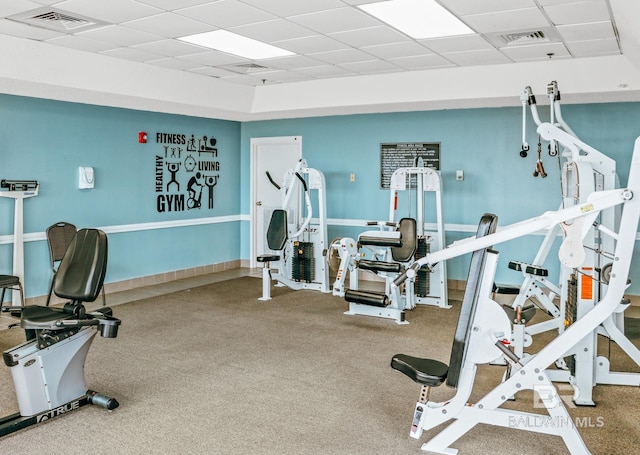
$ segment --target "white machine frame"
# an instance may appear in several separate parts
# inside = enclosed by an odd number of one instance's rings
[[[618,310],[626,289],[640,213],[640,137],[635,141],[627,188],[594,192],[588,196],[587,201],[514,224],[484,237],[460,241],[417,261],[404,275],[411,275],[419,266],[437,263],[545,229],[560,225],[566,234],[558,254],[562,265],[572,268],[579,267],[586,255],[582,240],[588,235],[593,223],[603,211],[621,205],[622,211],[619,228],[615,231],[603,232],[615,239],[616,243],[610,281],[604,296],[596,305],[537,353],[525,358],[517,358],[503,343],[509,343],[509,318],[490,297],[497,255],[492,253],[479,290],[479,309],[473,322],[466,358],[463,362],[455,396],[445,402],[433,402],[428,400],[428,387],[424,386],[415,408],[410,437],[420,438],[423,432],[451,420],[455,420],[422,446],[422,450],[443,454],[457,454],[457,450],[449,446],[479,423],[560,436],[572,455],[590,454],[588,449],[551,381],[548,368],[558,359],[573,351],[582,340],[594,333]],[[475,403],[469,403],[478,363],[486,363],[503,354],[516,372]],[[500,408],[510,397],[523,390],[531,390],[538,393],[548,414],[523,412]],[[546,139],[556,139],[567,147],[572,147],[574,139],[551,124],[542,124],[537,131]],[[399,284],[406,276],[400,276],[394,284]]]
[[[561,264],[560,283],[557,287],[540,277],[523,272],[524,278],[520,293],[513,302],[513,309],[523,308],[527,299],[533,296],[544,309],[552,316],[551,320],[528,326],[521,324],[514,324],[513,341],[516,355],[526,355],[524,348],[530,346],[534,335],[550,330],[564,331],[567,319],[566,308],[569,289],[568,282],[573,273],[577,281],[576,318],[580,318],[594,307],[606,287],[598,275],[603,266],[603,258],[609,259],[615,247],[615,236],[602,234],[613,231],[619,221],[619,214],[612,208],[603,212],[584,241],[586,247],[585,260],[575,269]],[[557,144],[562,144],[563,148],[559,158],[564,160],[561,177],[563,194],[562,207],[567,207],[584,202],[595,191],[611,190],[619,186],[614,160],[581,141],[564,120],[561,113],[559,89],[556,82],[552,81],[546,89],[549,100],[551,121],[558,129],[548,133],[551,150],[557,150]],[[559,369],[549,370],[552,381],[570,383],[575,389],[574,402],[578,405],[593,406],[592,389],[597,384],[611,384],[640,386],[640,373],[611,373],[608,359],[597,354],[598,332],[621,346],[627,355],[640,365],[640,352],[624,335],[624,311],[629,305],[622,302],[617,310],[603,324],[598,330],[581,341],[569,355],[574,356],[574,375],[561,358],[557,363]],[[543,265],[560,230],[560,225],[547,233],[532,264],[539,266]],[[525,105],[529,104],[533,120],[539,127],[541,123],[534,98],[528,86],[521,94],[523,109],[523,150],[527,148],[525,138]],[[553,301],[556,296],[560,296],[560,304],[557,308]]]
[[[376,225],[379,229],[365,231],[360,234],[357,243],[351,238],[342,238],[332,246],[340,257],[340,263],[333,286],[333,295],[344,296],[346,291],[344,285],[347,273],[349,274],[349,290],[359,290],[358,261],[364,255],[358,247],[365,249],[376,261],[387,262],[393,261],[390,247],[364,244],[363,238],[400,239],[400,232],[396,231],[397,225],[398,192],[404,191],[415,192],[416,226],[416,238],[432,245],[434,251],[443,249],[445,244],[445,230],[442,212],[442,186],[439,172],[431,168],[420,166],[398,168],[393,173],[390,180],[389,221],[369,222],[370,226]],[[406,280],[403,292],[391,286],[392,281],[397,277],[397,273],[382,271],[375,273],[385,281],[384,293],[388,298],[389,304],[384,307],[369,305],[363,302],[350,301],[347,315],[364,315],[392,319],[401,324],[409,323],[405,320],[405,310],[411,310],[418,304],[434,305],[443,308],[450,308],[448,302],[446,264],[438,264],[427,271],[429,280],[428,295],[420,296],[416,295],[414,278]],[[436,221],[433,226],[427,226],[425,219],[425,195],[428,191],[434,194]],[[405,267],[410,266],[416,258],[414,257],[401,265]],[[415,179],[415,188],[406,187]],[[430,231],[433,235],[427,235]]]
[[[301,158],[294,169],[289,169],[285,174],[281,185],[277,185],[282,193],[282,209],[286,211],[288,216],[287,239],[282,251],[278,252],[271,251],[279,258],[272,264],[268,261],[264,261],[263,274],[263,292],[260,300],[271,300],[271,280],[277,281],[277,286],[286,286],[295,290],[307,289],[320,291],[325,293],[330,292],[328,267],[326,259],[328,245],[326,209],[326,187],[324,175],[321,171],[308,167],[307,162]],[[314,274],[312,281],[298,281],[293,278],[293,257],[299,241],[312,243],[314,254],[313,260]],[[315,193],[318,211],[318,218],[313,218],[312,190]],[[303,217],[303,200],[306,216]]]

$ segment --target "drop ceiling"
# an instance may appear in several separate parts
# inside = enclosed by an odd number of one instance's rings
[[[487,69],[502,73],[504,68],[530,67],[561,61],[601,61],[624,58],[639,52],[638,34],[628,25],[624,34],[618,32],[630,19],[615,14],[612,4],[637,3],[632,0],[437,0],[476,32],[472,35],[420,40],[413,39],[368,14],[356,6],[377,0],[92,0],[12,0],[0,2],[0,35],[35,42],[49,53],[59,52],[66,59],[77,54],[79,63],[87,53],[101,58],[105,65],[115,67],[113,59],[133,63],[145,76],[157,69],[166,77],[167,71],[185,73],[200,78],[202,84],[215,80],[217,85],[248,87],[253,95],[266,86],[281,86],[272,93],[283,93],[287,87],[319,81],[329,85],[341,80],[347,87],[356,82],[377,81],[373,76],[390,76],[392,80],[402,75],[434,72],[467,75],[476,70],[486,74]],[[251,60],[179,41],[179,36],[223,29],[291,51],[292,56],[262,60]],[[639,6],[631,6],[635,13]],[[621,85],[629,82],[615,81]]]

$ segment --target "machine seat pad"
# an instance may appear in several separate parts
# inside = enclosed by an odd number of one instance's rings
[[[529,304],[522,308],[521,314],[521,318],[527,323],[534,317],[537,311],[535,305]],[[504,304],[503,308],[512,322],[516,322],[516,310],[510,305]]]
[[[368,236],[360,236],[358,239],[358,243],[361,245],[377,246],[382,247],[402,247],[402,239],[400,238],[376,237]]]
[[[525,273],[536,276],[547,277],[548,275],[548,270],[542,267],[537,266],[515,261],[509,261],[508,268],[518,271],[522,271],[524,269]]]
[[[280,256],[279,255],[271,254],[265,254],[257,256],[257,261],[260,262],[274,262],[280,260]]]
[[[391,361],[391,367],[396,370],[401,372],[416,382],[425,386],[434,387],[440,386],[445,380],[448,374],[448,365],[437,360],[420,358],[410,356],[402,354],[396,354]]]
[[[395,262],[387,262],[383,261],[369,260],[361,259],[358,263],[358,268],[375,272],[383,272],[400,273],[402,268],[402,264]]]
[[[41,306],[35,305],[24,307],[21,312],[21,327],[25,329],[33,329],[37,330],[42,329],[52,329],[54,330],[61,329],[55,326],[55,321],[67,319],[75,319],[74,315],[64,311],[60,308]]]

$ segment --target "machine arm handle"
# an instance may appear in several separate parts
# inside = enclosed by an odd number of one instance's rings
[[[275,182],[269,172],[270,171],[266,171],[266,174],[270,182],[279,190],[281,189],[281,186]]]
[[[308,190],[307,184],[303,177],[297,172],[295,172],[296,177],[300,180],[303,186],[305,194]]]

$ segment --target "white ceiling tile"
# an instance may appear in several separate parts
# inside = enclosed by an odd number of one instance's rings
[[[173,13],[164,13],[123,23],[121,25],[161,36],[170,38],[174,38],[209,31],[216,30],[214,26]]]
[[[455,66],[453,63],[439,55],[435,54],[425,55],[390,59],[389,61],[407,70],[414,70],[427,69],[451,67]]]
[[[548,54],[553,54],[552,59],[571,57],[566,47],[561,43],[547,43],[543,44],[524,46],[506,47],[502,49],[502,52],[515,62],[524,61],[549,59]]]
[[[344,3],[339,0],[258,0],[242,0],[246,3],[269,12],[280,17],[286,17],[314,12],[343,7]]]
[[[317,66],[305,68],[302,68],[295,70],[299,73],[301,73],[313,78],[341,77],[342,76],[352,75],[355,74],[343,68],[333,65],[323,65],[321,66]]]
[[[357,62],[351,62],[340,64],[339,66],[353,72],[361,74],[369,74],[384,73],[395,72],[399,70],[399,67],[390,62],[379,60],[371,60],[373,61]]]
[[[199,53],[203,51],[201,47],[177,40],[166,39],[132,46],[133,47],[148,52],[155,53],[160,55],[174,57]]]
[[[482,36],[474,34],[474,35],[457,36],[451,37],[433,39],[423,40],[419,40],[420,43],[437,53],[450,52],[461,52],[477,50],[495,49]]]
[[[118,23],[132,20],[150,15],[162,13],[160,9],[131,0],[110,0],[106,1],[84,0],[69,0],[55,4],[55,8],[59,8],[63,10],[116,24]]]
[[[520,30],[534,30],[540,28],[547,27],[550,25],[548,21],[538,8],[527,8],[525,9],[511,10],[507,11],[463,16],[462,19],[473,29],[479,33],[490,33]]]
[[[484,0],[480,1],[460,0],[437,0],[441,5],[458,16],[496,12],[516,9],[520,9],[532,7],[536,7],[536,4],[534,0]]]
[[[195,68],[201,66],[196,63],[178,59],[174,58],[164,58],[156,60],[148,61],[145,63],[178,70],[187,70]]]
[[[369,28],[353,30],[328,34],[328,36],[332,38],[358,48],[366,46],[404,42],[409,42],[409,38],[393,29],[386,26],[379,26]]]
[[[229,31],[267,43],[316,35],[316,33],[306,28],[285,19],[277,19],[229,28]]]
[[[373,46],[363,47],[362,50],[381,59],[386,59],[411,56],[432,54],[432,51],[414,41],[409,41],[407,42]]]
[[[607,3],[601,0],[594,0],[590,1],[584,1],[573,3],[545,6],[544,9],[553,23],[556,25],[560,25],[586,23],[605,21],[610,19],[610,15]]]
[[[371,55],[356,49],[346,49],[340,50],[319,53],[309,54],[310,57],[327,63],[336,64],[352,62],[368,61],[372,59]]]
[[[201,64],[201,65],[214,66],[245,63],[249,62],[249,60],[216,51],[208,51],[206,52],[176,57],[184,60]]]
[[[387,0],[341,0],[345,3],[349,5],[359,5],[371,3],[376,3],[384,1],[389,1]]]
[[[381,25],[381,23],[360,10],[355,8],[345,7],[330,10],[290,17],[289,19],[298,24],[323,34],[333,33]]]
[[[115,25],[108,26],[77,33],[77,35],[85,38],[126,46],[130,46],[143,43],[157,41],[163,38],[162,37],[126,27]]]
[[[321,65],[324,65],[325,63],[306,56],[296,55],[291,56],[277,58],[262,60],[260,64],[268,66],[272,68],[283,69],[295,69]]]
[[[615,33],[611,22],[605,22],[560,26],[556,28],[565,41],[578,41],[602,39],[615,39]]]
[[[215,2],[187,8],[180,9],[175,11],[178,14],[194,19],[222,28],[227,28],[257,22],[272,20],[278,18],[274,15],[235,0],[220,0]]]
[[[127,47],[125,48],[121,48],[104,51],[99,53],[100,54],[118,58],[140,62],[144,62],[152,60],[156,60],[162,57],[162,55],[155,54],[137,49]]]
[[[62,36],[66,34],[43,28],[36,27],[6,19],[0,19],[0,33],[2,34],[29,39],[42,41]]]
[[[6,1],[7,0],[0,2],[0,17],[4,17],[36,9],[43,5],[40,4],[25,0],[16,0]]]
[[[586,41],[580,41],[567,43],[567,46],[574,57],[582,58],[587,57],[592,57],[604,55],[614,55],[620,53],[617,40],[614,38],[608,39]]]
[[[116,45],[89,39],[74,35],[64,35],[47,41],[46,42],[48,43],[83,51],[92,52],[99,52],[113,49]]]
[[[212,2],[212,0],[178,0],[180,1],[172,0],[137,0],[138,2],[150,5],[167,11],[171,11],[184,8],[203,4]]]
[[[298,54],[306,54],[318,52],[330,51],[349,48],[349,46],[323,35],[317,35],[313,36],[296,39],[279,41],[271,43],[272,44]]]
[[[200,67],[198,68],[193,68],[188,70],[188,72],[214,77],[234,76],[238,74],[221,68],[211,67]]]
[[[511,63],[511,60],[498,50],[492,49],[490,50],[484,50],[464,52],[457,52],[442,54],[442,56],[460,66],[470,66],[485,65],[498,64]]]

